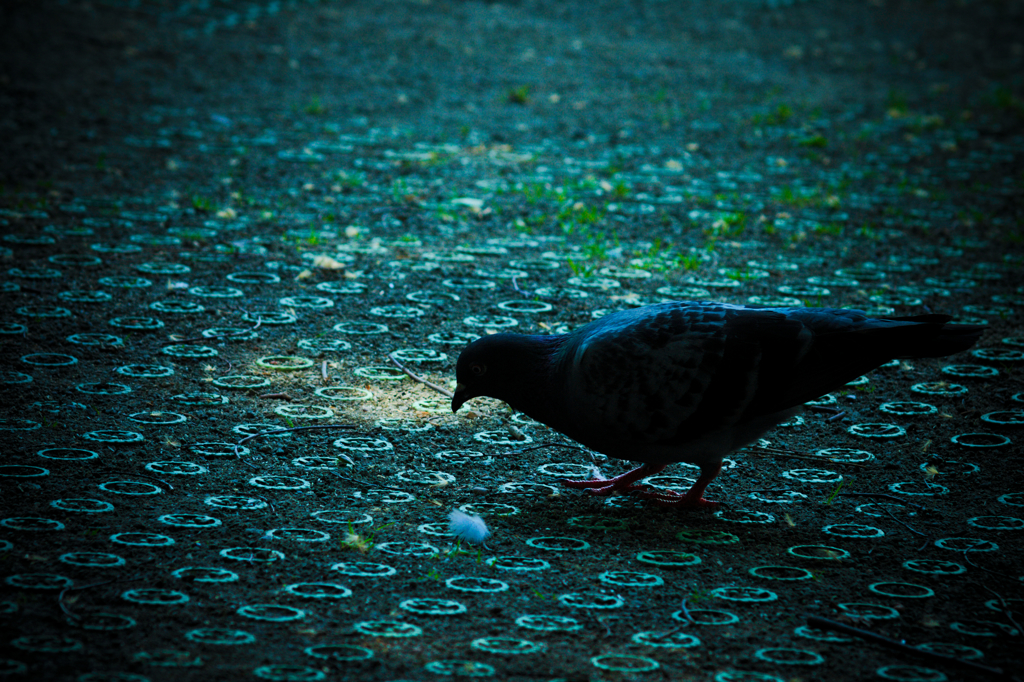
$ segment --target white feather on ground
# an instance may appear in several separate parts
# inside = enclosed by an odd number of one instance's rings
[[[458,539],[467,541],[473,544],[482,544],[490,534],[490,532],[484,520],[479,516],[467,514],[458,510],[453,510],[450,515],[450,533]]]

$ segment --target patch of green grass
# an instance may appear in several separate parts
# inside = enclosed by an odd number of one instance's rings
[[[827,147],[828,143],[827,139],[819,133],[816,133],[796,140],[796,142],[799,146],[811,148],[823,148]]]
[[[321,116],[327,112],[327,108],[323,103],[319,96],[313,95],[301,111],[309,115]]]
[[[777,202],[793,208],[801,208],[818,206],[821,202],[820,192],[815,188],[798,188],[788,185],[784,185],[774,192],[774,197]]]
[[[581,229],[585,229],[598,223],[605,218],[604,208],[580,202],[564,204],[556,214],[555,218],[564,233],[571,234]]]
[[[887,94],[886,101],[886,108],[889,113],[899,116],[904,116],[910,111],[906,94],[900,91],[890,89]]]
[[[877,241],[881,240],[881,236],[872,224],[868,223],[858,228],[856,232],[857,236],[865,238],[873,241]]]
[[[586,277],[594,270],[593,266],[588,267],[578,263],[570,257],[567,257],[566,262],[575,277]]]
[[[698,605],[703,600],[709,597],[711,590],[706,588],[697,588],[686,598],[689,605]]]
[[[730,269],[725,272],[724,276],[728,279],[743,282],[751,280],[756,278],[756,275],[747,270],[741,269]]]
[[[836,223],[825,223],[816,225],[812,228],[812,232],[817,235],[840,236],[843,234],[843,225]]]
[[[699,256],[693,255],[685,255],[681,254],[678,259],[679,266],[682,269],[693,271],[698,269],[703,261]]]
[[[665,243],[660,237],[656,237],[649,247],[645,250],[640,250],[635,252],[635,256],[640,258],[655,259],[665,250],[671,245]]]
[[[511,191],[522,195],[528,203],[533,204],[543,201],[559,201],[564,199],[564,190],[553,186],[549,183],[518,183]]]
[[[771,112],[763,114],[756,114],[751,118],[750,123],[756,126],[766,125],[767,126],[780,126],[785,124],[793,117],[794,113],[793,108],[786,104],[779,104]]]
[[[190,198],[190,203],[195,210],[203,212],[212,212],[216,210],[216,206],[212,199],[198,194],[193,194]]]
[[[930,115],[921,115],[914,118],[907,127],[908,130],[918,134],[942,128],[946,126],[946,120],[941,116],[932,114]]]
[[[403,201],[404,197],[409,193],[408,183],[402,178],[397,178],[392,182],[391,189],[390,187],[393,200],[397,202]]]
[[[366,184],[366,173],[346,171],[337,171],[337,183],[344,188],[355,188],[360,187]]]
[[[177,233],[177,236],[184,241],[191,242],[205,242],[208,238],[206,234],[196,231],[197,232],[189,231],[184,231]]]
[[[844,486],[845,481],[840,481],[826,497],[824,501],[826,505],[832,505],[839,496]]]
[[[437,568],[432,568],[421,578],[416,579],[422,581],[432,580],[438,582],[442,580],[442,576]]]
[[[710,227],[704,229],[704,234],[709,237],[716,238],[734,238],[739,236],[745,231],[748,220],[746,214],[737,212],[724,212],[719,214]]]
[[[358,533],[353,529],[353,525],[349,523],[347,536],[340,541],[341,548],[351,549],[365,554],[374,548],[376,542],[376,538],[378,534],[394,524],[395,523],[391,522],[376,528],[372,528],[364,533]]]
[[[991,96],[991,101],[996,108],[1013,113],[1018,117],[1024,117],[1024,99],[1016,95],[1008,87],[1001,85],[997,85],[993,90]]]
[[[526,105],[529,101],[530,88],[526,85],[522,85],[511,89],[506,94],[506,101],[512,104],[522,105]]]

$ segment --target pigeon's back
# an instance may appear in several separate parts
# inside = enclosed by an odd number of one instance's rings
[[[612,314],[573,332],[562,347],[555,370],[561,381],[561,402],[566,412],[563,424],[555,425],[569,436],[610,456],[646,461],[640,451],[674,452],[714,434],[717,440],[704,448],[731,450],[739,440],[747,441],[789,416],[795,407],[837,388],[895,357],[935,357],[967,349],[979,338],[982,328],[948,324],[948,316],[933,315],[914,318],[874,319],[855,309],[760,308],[709,302],[670,302]]]

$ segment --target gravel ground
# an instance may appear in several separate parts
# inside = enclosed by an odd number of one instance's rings
[[[1023,2],[913,2],[379,2],[257,3],[136,1],[3,3],[0,14],[0,255],[3,259],[0,340],[0,678],[52,680],[427,680],[479,676],[508,680],[983,680],[991,673],[808,625],[812,615],[993,668],[1017,672],[1024,616],[1024,483],[1019,466],[1024,404],[1024,231]],[[878,315],[940,313],[989,327],[976,349],[953,358],[898,362],[874,371],[768,435],[760,447],[735,453],[707,495],[726,503],[721,513],[679,513],[623,497],[596,499],[557,484],[592,472],[586,452],[496,401],[475,400],[454,417],[444,397],[395,368],[389,355],[440,388],[451,387],[455,359],[467,340],[498,330],[558,334],[610,311],[667,299],[713,299],[752,304],[857,307]],[[484,547],[454,541],[447,520],[455,508],[482,515],[493,533]],[[685,489],[696,472],[677,464],[650,485]],[[596,457],[605,476],[628,465]],[[248,438],[270,429],[316,427]]]

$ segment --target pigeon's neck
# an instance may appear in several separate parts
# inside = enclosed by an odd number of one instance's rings
[[[511,341],[507,349],[510,368],[515,368],[515,374],[506,385],[507,395],[497,396],[516,410],[524,413],[536,420],[551,424],[551,420],[558,412],[557,407],[562,395],[562,387],[556,383],[556,365],[561,355],[560,351],[566,340],[565,335],[510,335]]]

